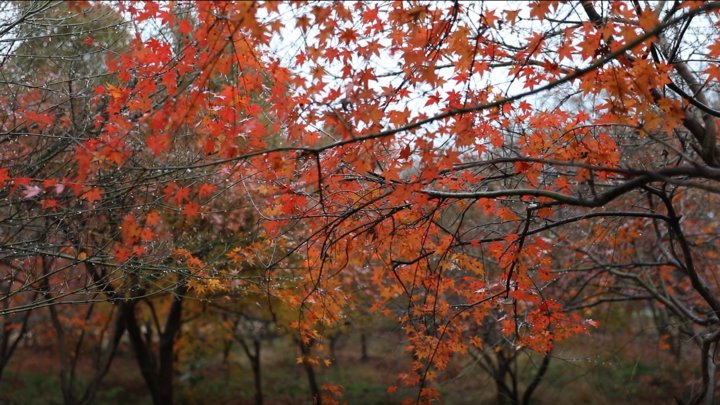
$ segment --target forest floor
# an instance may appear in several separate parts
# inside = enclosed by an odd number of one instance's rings
[[[675,395],[686,399],[693,387],[686,384],[693,376],[696,357],[689,342],[681,359],[672,357],[666,350],[661,350],[652,332],[625,324],[602,328],[592,335],[579,336],[560,345],[554,352],[548,371],[533,397],[532,403],[543,404],[572,403],[597,404],[654,404],[673,403]],[[344,400],[350,404],[398,404],[405,398],[414,398],[414,391],[402,388],[390,395],[386,387],[396,384],[396,374],[407,370],[410,356],[401,349],[402,339],[398,331],[376,331],[368,334],[368,361],[360,361],[360,335],[351,331],[338,341],[336,363],[328,367],[318,367],[320,382],[343,386]],[[196,360],[191,364],[181,365],[176,382],[176,400],[179,405],[204,404],[253,404],[253,382],[249,364],[239,347],[235,347],[224,365],[220,359]],[[13,357],[0,382],[0,405],[49,404],[63,404],[59,380],[58,355],[49,349],[34,349],[22,347]],[[278,338],[264,343],[262,359],[265,404],[310,404],[305,371],[296,361],[296,354],[290,339]],[[494,382],[478,364],[466,361],[452,363],[448,371],[441,373],[435,385],[443,394],[443,404],[496,404]],[[95,403],[145,405],[151,402],[131,352],[125,347],[118,354],[98,393]],[[525,356],[518,359],[522,384],[526,384],[539,362],[539,356]],[[88,376],[92,371],[89,363],[81,361],[78,371],[79,376]]]

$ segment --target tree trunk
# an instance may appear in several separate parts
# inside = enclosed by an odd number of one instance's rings
[[[159,332],[159,342],[157,356],[152,351],[152,342],[143,338],[135,312],[135,302],[127,302],[123,304],[125,315],[126,325],[132,346],[142,375],[150,392],[155,405],[173,405],[174,344],[182,323],[182,307],[184,288],[180,288],[173,300],[165,322],[164,330]]]
[[[548,368],[551,357],[551,351],[548,351],[544,356],[539,368],[536,373],[532,381],[526,389],[524,393],[522,401],[523,405],[529,405],[532,395],[539,385],[546,372]]]
[[[135,315],[135,302],[124,302],[122,306],[129,338],[134,351],[135,357],[146,385],[150,391],[155,404],[159,404],[156,394],[157,390],[156,388],[157,382],[154,360],[152,354],[148,348],[149,342],[146,344],[139,326],[138,321]]]
[[[21,325],[13,340],[13,330],[9,324],[9,316],[3,316],[2,324],[0,323],[0,345],[0,381],[1,381],[5,368],[18,345],[24,338],[28,329],[28,321],[32,310],[28,310],[22,314],[22,320]],[[9,300],[5,298],[5,309],[7,309]]]
[[[165,328],[160,336],[159,357],[160,361],[159,363],[158,382],[159,396],[164,401],[156,404],[167,404],[169,405],[173,403],[173,395],[174,363],[175,357],[174,346],[175,340],[180,330],[182,318],[182,297],[175,297],[171,306],[171,309],[166,321]]]
[[[334,365],[337,366],[338,364],[337,356],[336,351],[337,342],[338,342],[340,335],[338,332],[337,334],[330,335],[328,339],[329,340],[329,344],[330,356]]]
[[[500,405],[517,405],[518,403],[517,398],[513,394],[512,390],[508,386],[505,380],[506,380],[507,372],[505,366],[500,366],[498,373],[494,377],[496,385],[496,403]]]
[[[261,344],[260,338],[258,336],[254,336],[253,341],[254,351],[255,353],[252,360],[252,369],[254,378],[255,394],[255,405],[262,405],[263,401],[262,385],[261,374],[261,362],[260,358]]]
[[[64,405],[76,405],[76,400],[73,389],[74,383],[74,366],[70,366],[75,362],[68,350],[68,343],[66,339],[65,330],[60,319],[60,317],[55,306],[52,305],[48,306],[51,323],[54,327],[60,358],[60,384]],[[42,284],[43,288],[43,297],[48,301],[52,301],[52,296],[50,290],[49,279],[48,275],[50,274],[52,263],[44,258],[42,260],[42,268],[44,279]]]
[[[714,348],[716,344],[710,341],[704,340],[702,343],[701,351],[702,359],[702,378],[703,382],[702,389],[698,394],[690,403],[694,405],[698,404],[711,405],[715,404],[715,389],[716,379],[715,377],[716,371],[714,355]]]
[[[516,387],[517,387],[515,376],[511,369],[514,356],[505,357],[502,350],[496,353],[496,357],[498,365],[494,377],[493,375],[496,384],[497,392],[496,403],[503,405],[515,405],[519,404],[518,396]],[[510,387],[506,381],[508,376],[512,379]]]
[[[123,308],[118,306],[118,313],[115,320],[113,328],[113,334],[110,341],[110,346],[103,352],[102,346],[99,349],[100,351],[96,374],[91,382],[87,387],[84,394],[79,403],[82,405],[88,405],[94,403],[94,399],[101,382],[109,370],[112,362],[116,354],[121,339],[125,332],[125,321],[122,312]]]
[[[259,335],[253,335],[253,350],[251,351],[248,345],[242,336],[235,334],[234,337],[240,344],[250,363],[253,374],[254,382],[255,395],[254,397],[256,405],[261,405],[263,402],[262,388],[261,371],[261,340]]]
[[[300,339],[298,342],[300,348],[302,359],[302,363],[307,375],[313,403],[315,405],[321,405],[322,401],[321,394],[317,381],[316,375],[312,363],[308,360],[311,353],[311,349],[312,343],[306,344]]]
[[[3,372],[11,357],[15,351],[18,345],[23,339],[28,329],[28,322],[33,309],[30,309],[16,316],[22,316],[22,320],[16,334],[14,334],[15,330],[13,326],[12,317],[7,315],[1,317],[0,328],[0,382],[2,379]],[[2,282],[3,289],[2,294],[2,308],[7,311],[9,309],[11,300],[10,300],[13,282],[11,281]],[[7,266],[12,270],[10,281],[18,269],[14,267],[6,261],[2,261],[2,265]],[[34,302],[38,293],[34,292],[30,301]]]
[[[228,339],[230,340],[226,340],[223,346],[222,365],[227,366],[229,358],[230,353],[232,348],[233,340]]]
[[[48,307],[51,317],[51,321],[55,330],[56,337],[60,356],[60,382],[62,395],[64,404],[69,405],[75,404],[74,394],[72,389],[73,383],[73,379],[68,368],[69,363],[71,360],[67,350],[64,330],[57,314],[55,307],[51,305]],[[46,297],[49,297],[49,293],[46,293]]]
[[[361,355],[360,360],[364,362],[370,359],[369,358],[367,347],[367,339],[366,335],[363,331],[360,336],[361,342]]]

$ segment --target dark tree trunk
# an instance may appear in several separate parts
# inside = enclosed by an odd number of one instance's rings
[[[361,341],[361,353],[360,360],[364,362],[370,359],[369,358],[367,347],[367,340],[366,333],[362,332],[360,337]]]
[[[182,324],[182,307],[184,290],[182,286],[173,300],[165,322],[164,330],[159,332],[159,342],[157,355],[152,352],[152,342],[143,337],[135,312],[135,302],[123,302],[126,325],[132,346],[142,375],[150,392],[155,405],[173,405],[174,344]]]
[[[500,364],[497,373],[494,377],[496,385],[497,392],[496,403],[502,405],[517,405],[518,401],[511,388],[507,384],[506,380],[508,373],[506,366]]]
[[[329,342],[330,356],[334,365],[336,366],[338,365],[338,361],[336,351],[336,347],[340,336],[339,332],[338,334],[334,334],[329,337]]]
[[[72,360],[68,352],[65,336],[65,332],[60,321],[55,307],[51,305],[48,307],[51,317],[51,321],[55,330],[56,337],[60,356],[60,385],[64,404],[68,405],[72,405],[76,403],[73,391],[73,379],[69,368],[69,364]],[[49,300],[51,296],[47,292],[44,297]]]
[[[252,363],[252,367],[254,379],[255,391],[255,405],[262,405],[263,401],[261,373],[261,364],[260,360],[261,342],[259,337],[255,336],[253,339],[254,352],[255,352]]]
[[[11,327],[10,316],[3,316],[0,325],[0,382],[2,379],[3,373],[7,364],[14,353],[18,345],[25,337],[27,330],[28,323],[32,310],[28,310],[22,313],[22,319],[19,328],[14,336],[13,335],[15,328]],[[8,308],[10,300],[6,298],[4,305],[6,310]],[[35,297],[33,297],[34,302]]]
[[[18,315],[21,319],[19,329],[15,332],[16,329],[13,324],[13,320],[11,316],[7,315],[1,317],[0,328],[0,379],[1,381],[3,372],[10,358],[15,351],[18,345],[23,339],[27,331],[28,321],[32,310],[30,309]],[[4,310],[8,310],[11,302],[10,298],[13,284],[14,273],[21,270],[5,260],[1,264],[10,268],[12,273],[8,281],[2,282],[2,306]],[[33,293],[31,301],[34,302],[38,292]]]
[[[230,353],[232,348],[233,340],[226,340],[223,347],[222,364],[225,366],[227,366],[229,358]]]
[[[254,397],[256,405],[261,405],[263,402],[262,386],[261,371],[261,340],[259,335],[254,335],[252,340],[253,344],[253,348],[252,352],[242,336],[235,334],[235,338],[240,344],[250,363],[253,374],[254,382],[255,395]]]
[[[532,381],[525,391],[523,397],[522,401],[523,405],[529,405],[532,395],[539,385],[542,379],[547,371],[551,357],[551,351],[548,351],[544,356],[540,365]]]
[[[135,302],[127,302],[122,304],[127,329],[129,338],[134,351],[135,357],[144,380],[153,398],[154,404],[159,404],[156,394],[157,378],[155,370],[155,362],[148,348],[150,342],[146,343],[144,339],[135,314]]]
[[[110,345],[104,352],[102,347],[98,349],[99,351],[97,367],[97,371],[91,382],[87,387],[83,396],[80,401],[82,405],[94,403],[94,399],[101,382],[109,370],[118,348],[121,339],[125,331],[125,322],[121,307],[119,307],[113,326],[113,333],[110,341]]]
[[[516,375],[513,371],[513,366],[515,358],[515,353],[506,356],[504,350],[504,349],[497,352],[495,356],[497,361],[497,368],[494,377],[497,389],[497,403],[500,404],[515,405],[519,404]],[[508,376],[510,379],[510,386],[507,382]]]
[[[305,344],[301,338],[298,342],[300,349],[302,357],[302,363],[308,377],[308,381],[313,403],[315,405],[321,405],[322,401],[321,394],[314,369],[312,364],[309,359],[311,353],[311,349],[312,343]]]
[[[175,358],[174,353],[174,346],[175,340],[180,331],[182,316],[182,298],[176,297],[173,301],[170,312],[166,321],[165,327],[163,331],[160,335],[159,356],[158,388],[160,397],[165,401],[160,403],[169,405],[173,403],[173,386],[174,362]]]

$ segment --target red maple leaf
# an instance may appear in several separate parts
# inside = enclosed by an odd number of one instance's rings
[[[94,202],[102,199],[102,191],[99,187],[94,187],[84,193],[81,197],[89,202]]]
[[[196,202],[190,202],[190,203],[183,205],[182,210],[183,215],[184,215],[188,218],[193,218],[199,215],[200,211],[200,207],[198,203]]]
[[[213,192],[217,190],[217,187],[211,184],[207,183],[204,183],[199,187],[198,192],[198,196],[201,198],[205,198],[213,194]]]
[[[10,178],[8,172],[9,174],[9,169],[7,168],[3,168],[1,169],[0,170],[0,187],[2,187]]]

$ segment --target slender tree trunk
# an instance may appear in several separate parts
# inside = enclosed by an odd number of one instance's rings
[[[702,379],[703,381],[702,390],[691,403],[696,404],[712,405],[715,404],[715,390],[716,378],[715,380],[716,369],[714,359],[714,349],[716,345],[714,342],[708,341],[703,341],[701,349],[702,361]]]
[[[152,341],[147,341],[143,338],[135,312],[135,302],[124,303],[126,325],[132,346],[142,375],[150,392],[155,405],[173,405],[174,344],[182,323],[182,306],[184,290],[182,286],[173,300],[165,322],[164,330],[159,332],[159,341],[157,357],[152,353]]]
[[[544,356],[541,363],[539,368],[536,373],[532,381],[525,390],[522,400],[523,405],[530,405],[530,400],[532,395],[539,385],[546,372],[548,368],[551,357],[551,351],[548,351]]]
[[[0,381],[2,381],[3,373],[10,359],[14,353],[18,345],[24,338],[27,332],[28,323],[32,310],[28,310],[22,314],[22,320],[21,325],[13,339],[13,329],[8,324],[8,316],[3,317],[3,321],[0,325],[2,329],[0,332]],[[7,308],[9,300],[6,299],[5,307]],[[33,295],[33,301],[35,298]]]
[[[261,353],[261,341],[258,336],[254,336],[253,341],[254,351],[255,353],[253,357],[252,366],[253,374],[254,378],[255,392],[255,405],[262,405],[263,401],[262,385],[261,374],[261,361],[260,357]]]
[[[496,385],[496,403],[500,405],[518,405],[517,397],[516,399],[512,391],[506,382],[507,373],[507,369],[505,365],[500,365],[496,374],[494,378]]]
[[[334,365],[337,366],[338,364],[337,356],[336,351],[337,342],[338,342],[340,335],[339,333],[331,335],[328,339],[329,341],[330,356]]]
[[[225,366],[228,364],[229,358],[230,353],[232,348],[233,340],[226,340],[223,346],[222,364]]]
[[[164,329],[160,335],[159,354],[159,358],[158,387],[160,396],[164,402],[158,403],[157,405],[164,404],[171,405],[173,402],[173,395],[174,363],[175,357],[174,346],[175,340],[180,330],[182,319],[182,298],[176,297],[173,301],[170,312],[168,315]]]
[[[312,363],[308,360],[311,353],[311,347],[312,343],[306,344],[300,339],[298,342],[300,348],[302,359],[302,363],[308,377],[308,381],[313,403],[315,405],[321,405],[322,401],[321,394],[314,369]]]
[[[511,369],[514,356],[506,357],[502,350],[496,353],[496,357],[498,365],[494,378],[497,390],[497,396],[496,403],[504,405],[515,405],[519,404],[519,399],[517,393],[517,383],[514,374]],[[507,383],[507,379],[508,375],[511,379],[511,387]]]
[[[101,346],[97,367],[97,371],[92,381],[86,389],[79,403],[83,405],[88,405],[93,403],[101,382],[108,372],[117,352],[120,341],[125,332],[125,320],[122,312],[124,308],[118,307],[118,312],[114,321],[113,330],[109,346],[104,352]]]
[[[69,354],[66,345],[65,333],[56,310],[52,305],[48,307],[51,317],[51,321],[55,330],[56,337],[60,356],[60,382],[63,399],[64,404],[69,405],[75,404],[75,400],[72,387],[73,383],[71,376],[68,369],[68,365],[70,361]],[[49,293],[45,295],[49,298]]]
[[[365,332],[362,332],[360,337],[361,341],[361,355],[360,360],[364,362],[370,359],[369,358],[367,347],[367,338]]]
[[[123,312],[130,341],[134,351],[135,357],[144,380],[151,394],[155,404],[159,404],[156,392],[157,379],[156,377],[154,360],[148,348],[150,342],[146,343],[141,332],[135,313],[135,302],[126,302],[122,304]]]
[[[61,322],[55,306],[48,306],[51,322],[54,328],[60,357],[60,384],[64,404],[69,405],[74,405],[76,401],[73,390],[74,381],[70,364],[73,360],[69,352],[64,328]],[[43,284],[43,295],[46,300],[51,301],[52,299],[48,277],[52,263],[43,257],[42,262],[42,269],[44,277]]]
[[[242,336],[235,334],[234,337],[240,344],[250,363],[253,374],[254,382],[255,395],[254,397],[256,405],[261,405],[263,402],[262,388],[261,371],[261,340],[259,335],[253,335],[253,349],[251,352],[250,348]]]

